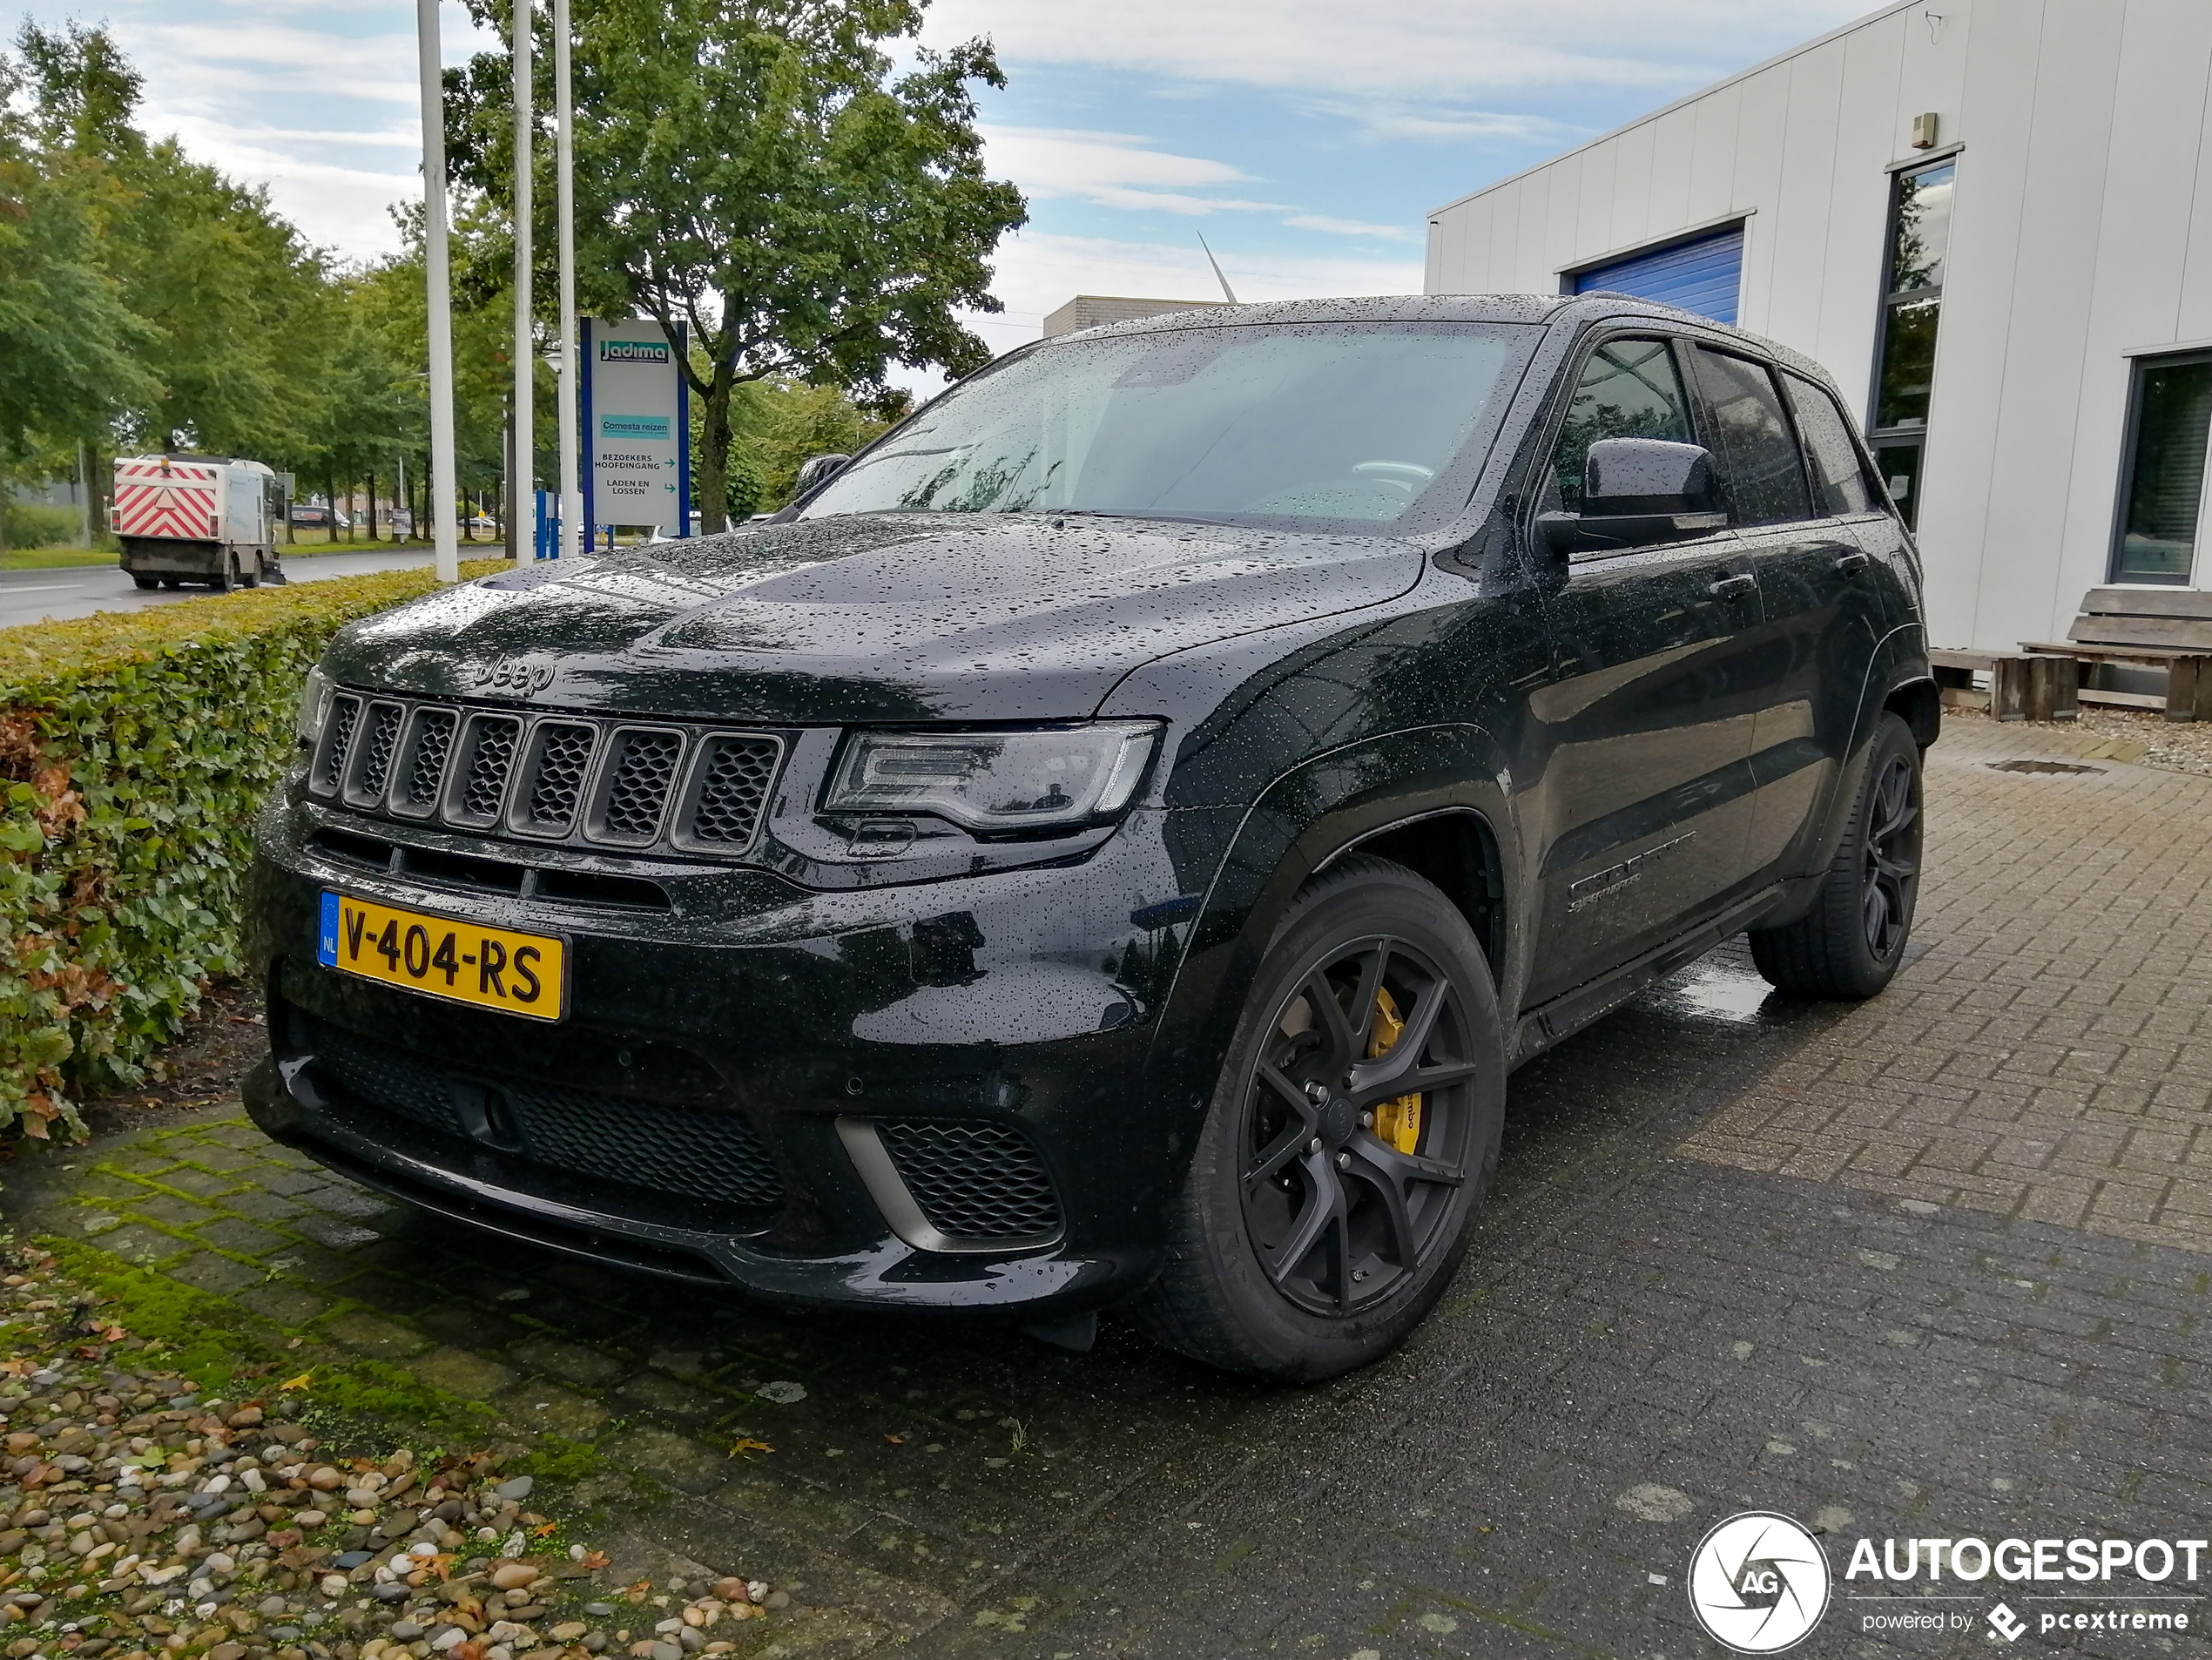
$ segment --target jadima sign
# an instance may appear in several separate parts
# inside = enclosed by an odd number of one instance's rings
[[[658,324],[644,318],[614,321],[580,319],[583,363],[581,418],[585,438],[583,505],[586,525],[652,526],[678,536],[689,534],[688,390],[680,368],[685,342],[681,327],[672,341]]]

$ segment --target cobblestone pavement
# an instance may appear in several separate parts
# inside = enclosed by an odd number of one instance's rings
[[[2209,782],[2111,765],[2101,774],[2000,774],[1988,761],[2066,752],[2044,733],[1960,722],[1932,758],[1931,868],[1916,962],[1879,1002],[1849,1010],[1769,998],[1737,949],[1714,956],[1516,1076],[1498,1196],[1448,1300],[1397,1357],[1326,1387],[1294,1393],[1245,1387],[1164,1356],[1116,1326],[1081,1358],[1006,1334],[756,1310],[490,1245],[385,1205],[216,1115],[104,1143],[12,1181],[11,1210],[232,1298],[285,1333],[401,1361],[444,1387],[493,1402],[511,1424],[595,1442],[605,1461],[577,1498],[666,1545],[790,1584],[800,1613],[778,1640],[825,1652],[1024,1657],[1638,1655],[1718,1653],[1692,1624],[1682,1583],[1692,1545],[1718,1519],[1751,1507],[1792,1515],[1829,1535],[1838,1602],[1797,1654],[1988,1652],[1983,1596],[1962,1636],[1865,1636],[1868,1584],[1839,1577],[1856,1535],[2203,1537],[2212,1500],[2212,1265],[2186,1175],[2206,1114],[2199,879]],[[2080,1638],[2096,1655],[2212,1653],[2194,1634]]]
[[[2045,745],[2015,727],[1959,721],[1931,757],[1930,827],[1939,844],[1921,901],[1916,937],[1931,946],[1881,999],[1852,1011],[1711,1119],[1683,1147],[1690,1156],[2160,1244],[2212,1252],[2212,960],[2203,955],[2212,914],[2212,779],[2069,757],[2080,746],[2058,732]],[[2068,773],[1995,773],[1990,763],[2041,755],[2083,769]]]

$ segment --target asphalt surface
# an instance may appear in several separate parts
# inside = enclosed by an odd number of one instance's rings
[[[280,1332],[386,1360],[492,1406],[514,1432],[591,1442],[602,1463],[570,1497],[685,1559],[790,1585],[798,1629],[778,1638],[813,1654],[1077,1657],[1631,1655],[1658,1660],[1722,1652],[1693,1623],[1684,1578],[1700,1537],[1735,1513],[1774,1510],[1821,1533],[1834,1577],[1831,1606],[1796,1653],[2204,1655],[2203,1582],[2149,1587],[2192,1619],[2186,1632],[2059,1638],[2040,1626],[2143,1585],[1894,1583],[1844,1576],[1858,1539],[2203,1538],[2212,1496],[2212,1255],[2162,1209],[2139,1225],[2045,1204],[2075,1172],[2059,1168],[2001,1204],[1972,1184],[1912,1188],[1849,1164],[1750,1169],[1756,1154],[1903,1111],[1832,1053],[1840,1043],[1939,1082],[2010,1038],[2004,1025],[2089,999],[2108,1006],[2101,1031],[2141,1004],[2142,1043],[2176,1025],[2153,1103],[2194,1137],[2166,1156],[2178,1191],[2202,1191],[2212,1125],[2212,1011],[2192,976],[2210,901],[2175,883],[2171,823],[2212,821],[2212,782],[2114,765],[2097,774],[1997,773],[2002,758],[2070,753],[2047,732],[1964,725],[1931,759],[1929,882],[1912,955],[1889,994],[1858,1009],[1780,999],[1751,973],[1740,941],[1692,967],[1515,1076],[1496,1195],[1447,1298],[1399,1353],[1313,1390],[1257,1388],[1165,1355],[1118,1319],[1080,1357],[1006,1332],[783,1311],[572,1264],[459,1232],[329,1177],[221,1108],[9,1172],[9,1209],[21,1226],[68,1232],[228,1298]],[[2024,1163],[2084,1105],[2059,1080],[1979,1126]],[[2101,878],[2080,899],[1993,875],[2042,846],[2075,847]],[[2083,971],[2079,913],[2094,908],[2140,947],[2120,975]],[[2069,777],[2111,791],[2087,835]],[[2017,1645],[1992,1633],[2000,1598],[2028,1625]],[[2125,1149],[2109,1156],[2107,1185],[2138,1187]]]
[[[0,627],[87,617],[99,612],[138,610],[211,595],[212,590],[196,586],[144,591],[118,567],[78,566],[0,572]],[[305,555],[296,553],[283,561],[284,573],[289,582],[297,583],[428,565],[434,557],[429,549],[405,550]],[[478,557],[463,543],[462,558]],[[498,544],[482,544],[488,553]]]

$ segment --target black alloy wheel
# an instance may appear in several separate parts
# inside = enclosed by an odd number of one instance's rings
[[[1315,1381],[1378,1359],[1404,1339],[1449,1282],[1495,1166],[1504,1112],[1502,1026],[1488,966],[1466,919],[1442,892],[1408,869],[1372,857],[1351,856],[1307,886],[1278,929],[1250,990],[1171,1224],[1169,1262],[1134,1312],[1170,1348],[1226,1369],[1281,1381]]]
[[[1879,993],[1902,964],[1916,906],[1923,858],[1922,758],[1910,730],[1899,715],[1885,712],[1877,725],[1846,826],[1811,908],[1797,920],[1777,928],[1752,930],[1748,936],[1755,964],[1766,980],[1786,993],[1823,999],[1862,1000]]]
[[[1480,1073],[1461,999],[1448,976],[1411,942],[1383,935],[1350,942],[1308,973],[1283,1002],[1245,1093],[1241,1191],[1247,1235],[1270,1283],[1293,1305],[1316,1314],[1340,1318],[1386,1299],[1435,1258],[1453,1190],[1465,1184],[1470,1112],[1464,1098]]]
[[[1920,833],[1916,770],[1910,758],[1893,753],[1887,758],[1871,791],[1871,825],[1865,840],[1862,908],[1866,942],[1871,956],[1888,962],[1900,952],[1912,913],[1919,876]]]

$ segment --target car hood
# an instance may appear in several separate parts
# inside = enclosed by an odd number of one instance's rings
[[[793,724],[923,719],[1038,719],[1087,717],[1131,668],[1168,653],[1286,624],[1377,605],[1411,589],[1426,563],[1413,543],[1386,537],[1293,535],[1214,525],[1039,516],[911,514],[825,518],[526,567],[458,587],[347,627],[325,663],[342,684],[529,704]]]

